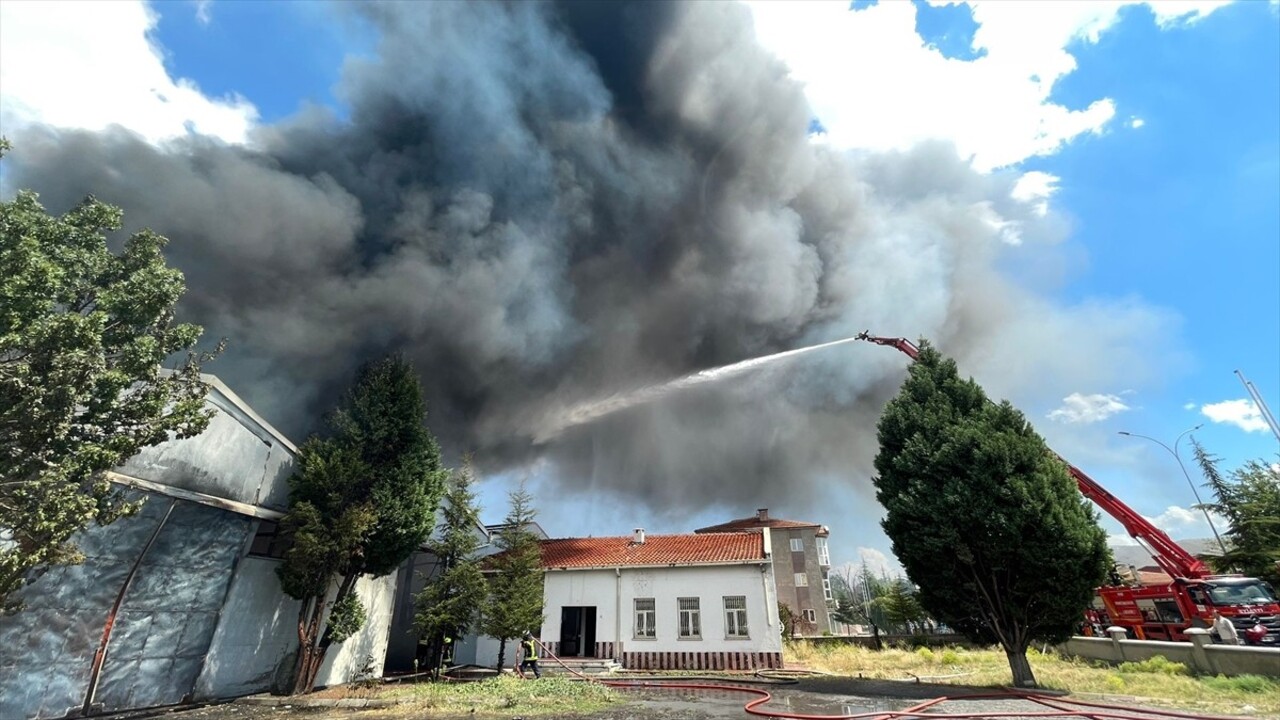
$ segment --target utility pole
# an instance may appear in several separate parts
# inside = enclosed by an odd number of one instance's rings
[[[1204,425],[1200,424],[1179,434],[1172,448],[1162,442],[1151,437],[1124,431],[1118,431],[1120,435],[1145,439],[1155,443],[1173,455],[1193,492],[1199,506],[1220,548],[1225,556],[1227,549],[1206,509],[1190,476],[1177,451],[1177,446],[1181,439],[1189,433],[1193,432]]]
[[[1246,379],[1240,370],[1234,371],[1244,386],[1259,412],[1279,442],[1280,440],[1280,425],[1272,414],[1262,397],[1252,382]]]

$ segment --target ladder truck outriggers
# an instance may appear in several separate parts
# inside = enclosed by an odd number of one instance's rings
[[[1234,574],[1213,574],[1206,564],[1182,548],[1166,534],[1122,502],[1081,470],[1055,453],[1067,467],[1082,494],[1119,522],[1171,579],[1169,583],[1143,584],[1138,573],[1128,566],[1118,566],[1108,585],[1097,588],[1093,605],[1085,614],[1084,632],[1099,635],[1111,626],[1123,627],[1132,637],[1150,640],[1187,641],[1186,630],[1193,627],[1212,628],[1216,614],[1228,619],[1236,628],[1239,638],[1249,644],[1280,648],[1280,604],[1272,586],[1257,579]],[[857,339],[897,349],[914,360],[918,359],[919,349],[905,338],[877,337],[863,331]]]

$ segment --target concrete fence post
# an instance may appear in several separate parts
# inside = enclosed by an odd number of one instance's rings
[[[1115,661],[1119,662],[1127,660],[1122,642],[1127,638],[1127,629],[1117,626],[1112,626],[1107,629],[1107,633],[1111,639],[1112,643],[1112,656]]]
[[[1201,628],[1189,628],[1184,632],[1192,641],[1192,655],[1195,672],[1202,674],[1214,674],[1214,669],[1211,664],[1206,648],[1210,643],[1210,634],[1208,630]]]

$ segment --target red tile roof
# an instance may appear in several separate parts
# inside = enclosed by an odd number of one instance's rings
[[[729,563],[766,560],[761,536],[756,534],[724,533],[711,534],[648,535],[643,543],[635,543],[633,536],[593,538],[571,538],[540,541],[543,567],[550,569],[575,568],[623,567]]]

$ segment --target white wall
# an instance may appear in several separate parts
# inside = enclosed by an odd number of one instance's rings
[[[768,566],[754,565],[659,568],[622,568],[620,581],[613,570],[549,571],[546,575],[544,595],[546,605],[542,636],[543,642],[554,642],[560,639],[561,608],[567,606],[596,606],[596,642],[621,642],[621,652],[781,652],[781,642],[772,574]],[[745,596],[747,602],[749,639],[725,638],[724,596]],[[677,597],[699,597],[702,635],[700,640],[678,638]],[[635,598],[655,598],[656,637],[652,639],[634,639],[634,602]],[[621,623],[617,623],[620,590]]]
[[[361,578],[356,585],[356,591],[366,611],[366,623],[360,631],[339,645],[331,646],[316,679],[317,686],[335,685],[350,682],[365,667],[367,659],[371,656],[371,677],[381,677],[387,648],[396,593],[397,573],[392,573],[377,579]]]

